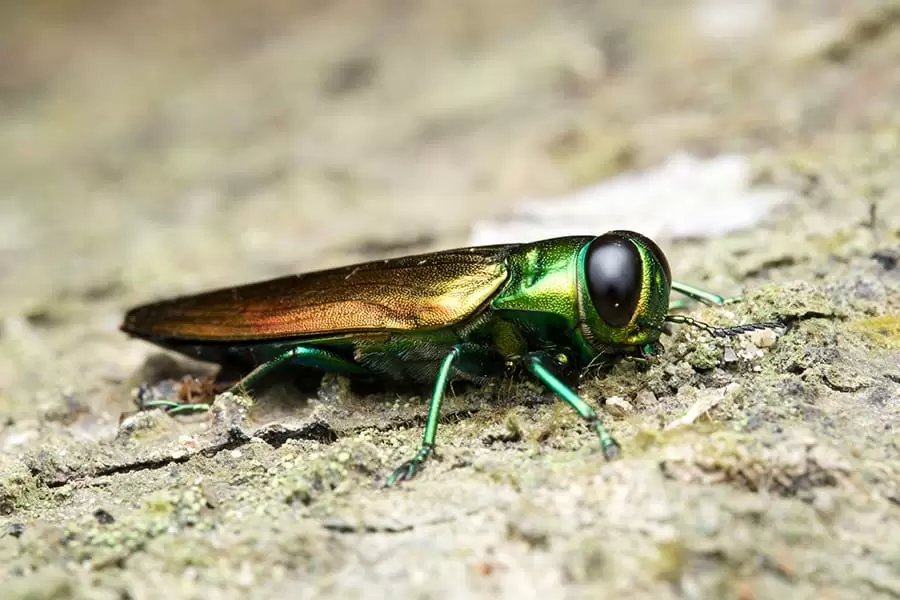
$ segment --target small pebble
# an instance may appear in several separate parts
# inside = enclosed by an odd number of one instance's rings
[[[829,517],[834,515],[837,505],[833,495],[827,492],[817,491],[813,497],[812,504],[815,510],[823,517]]]
[[[651,390],[647,389],[643,389],[635,396],[635,403],[640,406],[648,406],[656,403],[657,399],[655,395]]]
[[[743,345],[741,351],[741,355],[744,359],[748,360],[752,360],[760,358],[764,355],[763,351],[751,341],[746,341]]]
[[[748,336],[752,343],[759,348],[765,348],[772,347],[775,343],[778,337],[776,332],[771,329],[764,329],[750,332]]]
[[[633,413],[634,409],[630,402],[619,396],[612,396],[614,397],[607,398],[605,404],[606,411],[614,416],[621,417]]]

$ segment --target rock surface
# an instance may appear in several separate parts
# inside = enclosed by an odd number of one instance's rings
[[[896,1],[763,3],[738,24],[709,2],[586,3],[521,0],[398,3],[390,0],[319,2],[43,2],[0,7],[0,510],[0,574],[4,598],[500,598],[900,598],[900,154],[900,39]],[[439,456],[416,481],[395,490],[381,489],[386,474],[415,450],[426,403],[412,392],[362,392],[329,375],[312,393],[277,387],[255,401],[221,395],[209,413],[186,417],[134,412],[132,391],[149,372],[202,373],[202,366],[151,358],[159,352],[116,331],[125,308],[150,299],[287,273],[460,244],[475,221],[505,215],[516,198],[556,195],[628,169],[651,167],[680,150],[700,155],[739,152],[753,157],[757,182],[789,190],[794,197],[754,228],[711,239],[661,240],[678,278],[745,301],[720,309],[692,308],[691,315],[715,324],[780,319],[789,325],[783,335],[712,339],[698,330],[676,329],[654,365],[621,364],[604,377],[585,376],[579,391],[595,404],[618,398],[605,420],[624,447],[621,460],[605,462],[590,431],[534,384],[505,380],[449,398],[438,436]]]

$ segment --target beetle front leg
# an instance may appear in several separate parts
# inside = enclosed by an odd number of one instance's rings
[[[710,306],[720,306],[740,302],[742,298],[738,296],[727,298],[692,285],[677,281],[673,281],[671,285],[672,290],[680,293],[694,300]],[[678,310],[686,307],[687,303],[683,300],[675,300],[670,303],[669,310]]]
[[[527,355],[524,359],[525,367],[531,372],[543,383],[571,406],[595,431],[600,441],[604,456],[608,461],[617,457],[620,449],[619,445],[603,425],[595,409],[583,400],[550,370],[545,363],[553,359],[546,352],[537,352]]]

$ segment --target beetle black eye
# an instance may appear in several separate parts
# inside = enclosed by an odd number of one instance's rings
[[[638,233],[631,231],[626,232],[622,231],[614,231],[609,234],[626,234],[633,242],[643,246],[650,251],[662,268],[666,278],[667,283],[671,285],[672,279],[670,266],[665,255],[657,244],[651,239]]]
[[[630,322],[637,306],[642,286],[642,261],[638,250],[630,240],[614,234],[606,234],[595,239],[588,248],[585,258],[585,271],[589,293],[595,309],[602,320],[611,327],[623,327]]]

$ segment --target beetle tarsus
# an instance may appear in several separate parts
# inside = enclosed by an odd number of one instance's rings
[[[621,449],[620,445],[612,438],[603,441],[602,446],[603,455],[606,460],[611,461],[616,459],[619,457]]]
[[[161,409],[171,415],[182,414],[188,414],[198,412],[204,412],[210,409],[209,403],[184,403],[173,401],[154,400],[138,403],[139,411],[147,411],[155,409]]]
[[[423,446],[413,458],[403,463],[393,471],[386,481],[385,487],[393,487],[395,484],[412,480],[418,473],[423,468],[423,464],[430,454],[432,449],[432,446]]]
[[[168,414],[172,415],[177,414],[190,414],[198,412],[205,412],[210,410],[210,404],[206,403],[182,403],[167,409]]]

